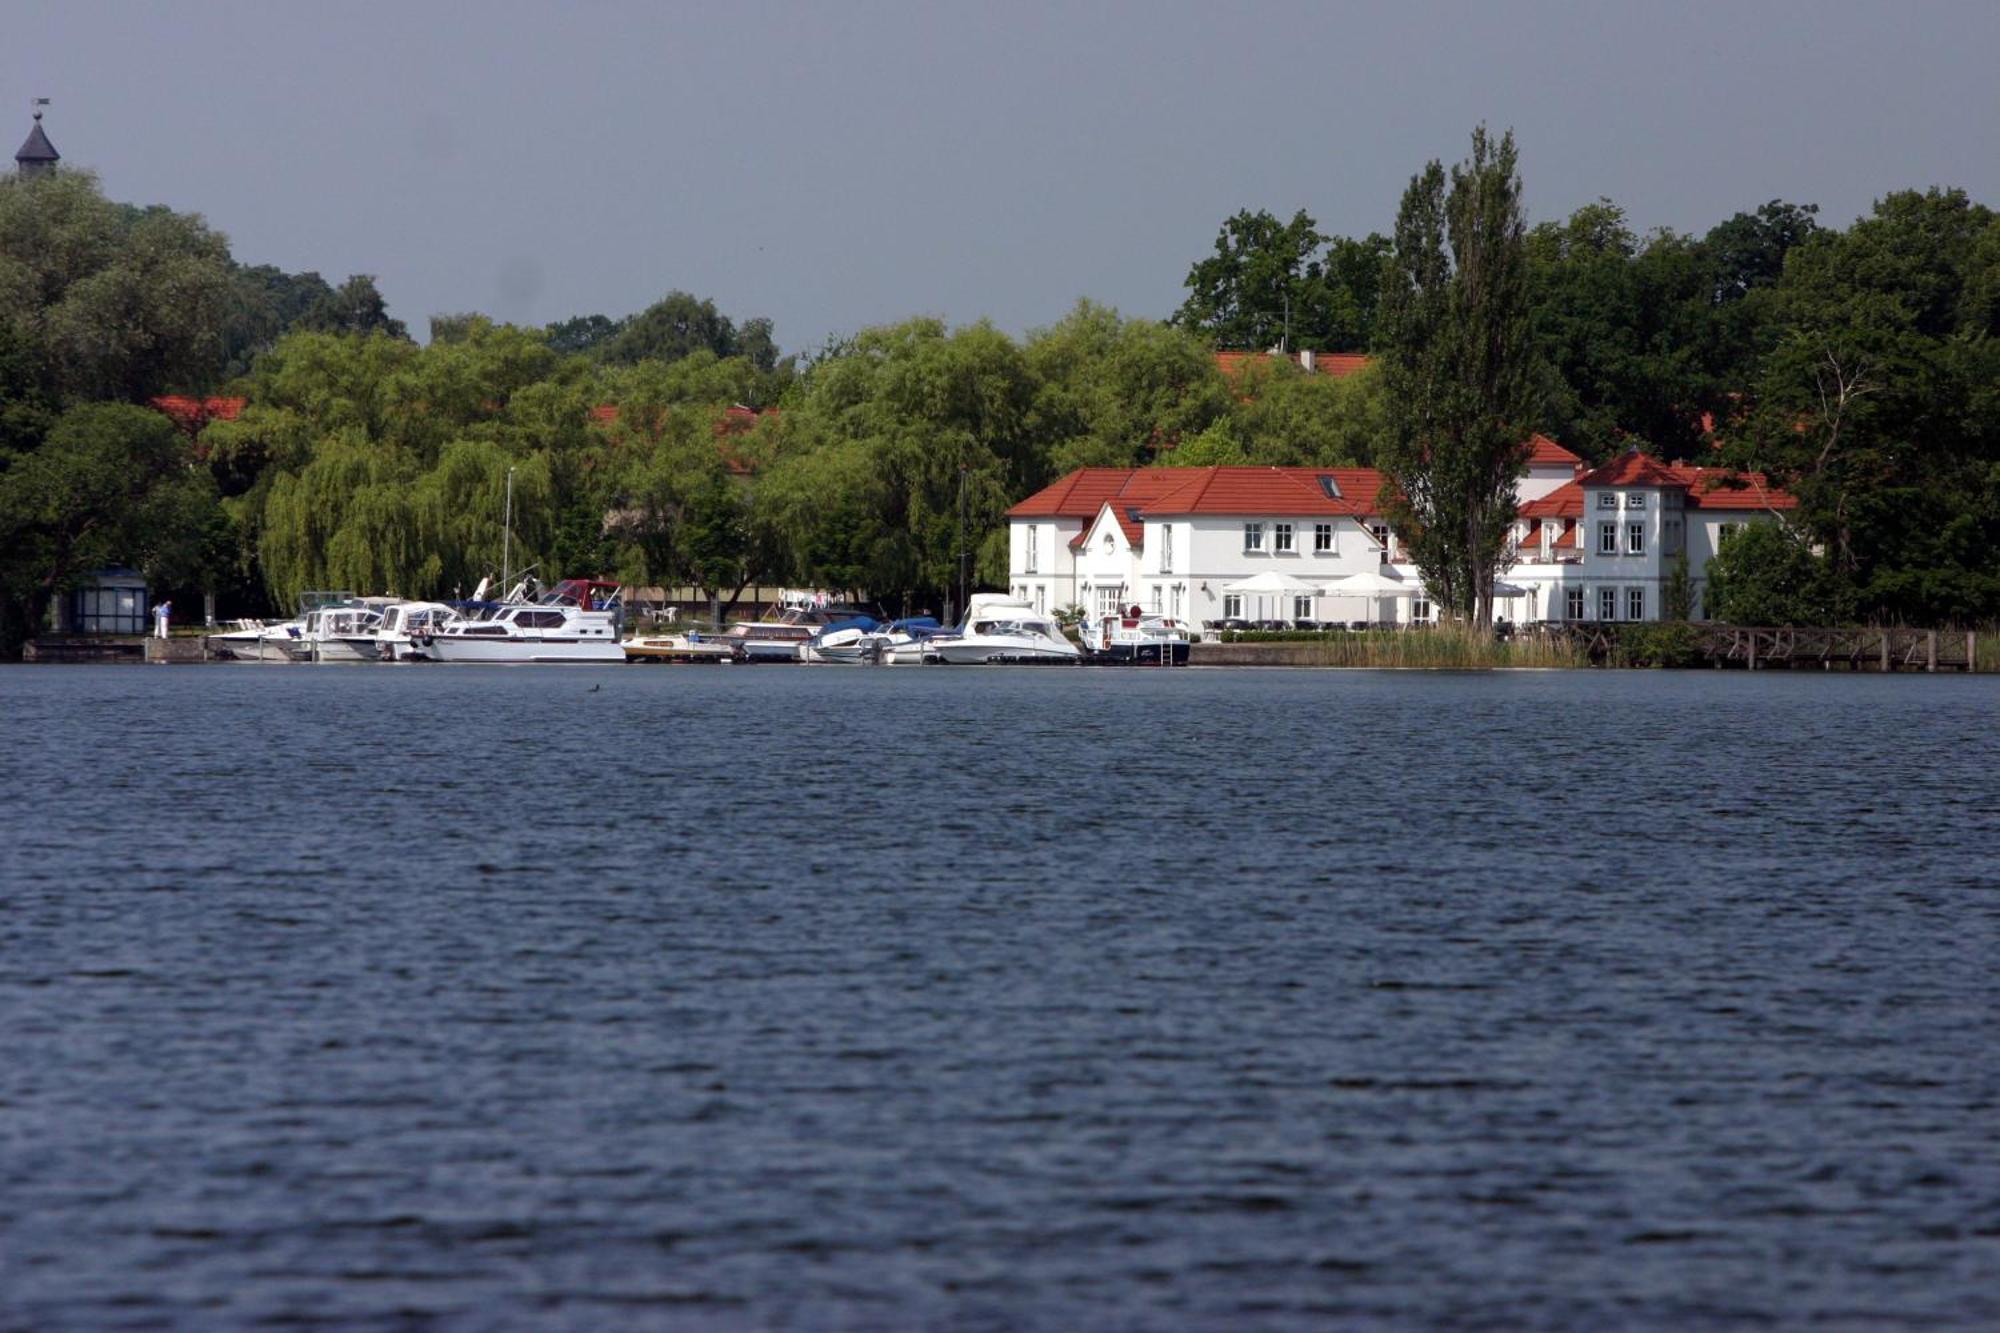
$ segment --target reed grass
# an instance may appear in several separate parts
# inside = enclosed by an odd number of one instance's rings
[[[1318,633],[1304,632],[1270,633],[1245,632],[1225,634],[1224,643],[1283,643],[1288,651],[1272,654],[1290,664],[1329,667],[1470,670],[1509,668],[1578,668],[1592,665],[1579,647],[1568,641],[1528,634],[1498,641],[1492,633],[1461,625],[1443,625],[1424,629]]]
[[[1983,673],[2000,673],[2000,622],[1991,622],[1975,627],[1974,661],[1973,671]]]

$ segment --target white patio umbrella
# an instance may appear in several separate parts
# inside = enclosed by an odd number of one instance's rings
[[[1325,585],[1325,592],[1332,596],[1368,598],[1373,603],[1385,598],[1415,598],[1423,595],[1423,588],[1419,580],[1402,578],[1387,568],[1379,567],[1359,573],[1337,576]]]
[[[1231,593],[1248,593],[1260,596],[1307,595],[1317,596],[1324,594],[1321,585],[1274,569],[1228,583],[1223,585],[1223,591]],[[1263,619],[1275,619],[1279,617],[1259,617]]]

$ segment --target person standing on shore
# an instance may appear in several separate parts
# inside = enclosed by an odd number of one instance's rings
[[[169,638],[169,628],[171,608],[171,601],[163,601],[156,605],[154,612],[156,624],[156,637],[163,640]]]

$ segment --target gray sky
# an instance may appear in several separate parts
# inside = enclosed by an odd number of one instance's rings
[[[324,273],[375,272],[394,313],[420,332],[432,312],[470,310],[533,324],[585,313],[628,314],[676,287],[710,298],[735,319],[767,314],[787,350],[914,313],[993,321],[1013,333],[1054,322],[1084,295],[1134,315],[1165,316],[1179,304],[1186,270],[1237,208],[1305,209],[1332,233],[1387,231],[1406,180],[1428,158],[1458,159],[1476,121],[1517,131],[1531,218],[1557,217],[1602,195],[1624,205],[1634,226],[1700,230],[1773,197],[1822,205],[1822,219],[1844,225],[1887,190],[1947,183],[2000,205],[2000,3],[1601,3],[1135,4],[627,3],[14,3],[0,9],[0,126],[10,150],[27,134],[30,97],[54,98],[45,126],[67,163],[98,170],[111,197],[202,212],[244,260]]]

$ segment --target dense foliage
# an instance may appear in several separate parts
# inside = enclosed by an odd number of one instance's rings
[[[1525,230],[1477,299],[1449,294],[1477,209],[1458,212],[1439,173],[1393,239],[1327,237],[1306,214],[1237,213],[1187,275],[1187,300],[1172,322],[1130,319],[1088,301],[1026,337],[922,318],[833,340],[805,358],[782,355],[769,320],[729,318],[710,301],[675,291],[629,318],[585,315],[537,330],[470,313],[435,315],[423,347],[390,315],[373,281],[242,265],[201,217],[109,202],[86,172],[0,181],[0,651],[16,647],[63,589],[103,564],[134,564],[185,608],[212,591],[228,615],[287,607],[307,587],[451,595],[499,571],[504,495],[513,476],[513,565],[551,576],[591,573],[733,598],[752,583],[812,584],[938,611],[959,584],[1003,581],[1005,506],[1073,467],[1222,463],[1388,466],[1412,493],[1441,476],[1440,439],[1484,440],[1482,484],[1505,472],[1522,432],[1540,429],[1594,460],[1627,448],[1765,471],[1801,498],[1783,526],[1748,530],[1714,566],[1709,611],[1762,620],[1885,619],[1928,624],[2000,617],[2000,219],[1956,190],[1892,193],[1843,232],[1805,207],[1774,200],[1697,236],[1635,233],[1609,200]],[[1341,379],[1255,356],[1223,370],[1213,350],[1277,345],[1374,352],[1376,366]],[[1510,347],[1506,372],[1413,388],[1445,364],[1419,349],[1453,346],[1462,372],[1473,336]],[[236,419],[173,419],[143,405],[162,393],[242,397]],[[1501,513],[1466,511],[1453,521],[1483,542]],[[1457,343],[1412,341],[1417,328],[1460,329]]]

